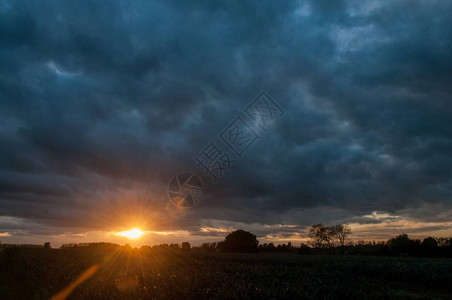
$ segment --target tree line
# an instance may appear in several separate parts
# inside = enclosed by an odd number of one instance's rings
[[[308,236],[311,240],[306,244],[302,243],[299,247],[293,246],[291,242],[284,244],[275,245],[272,243],[259,244],[255,235],[249,232],[238,230],[227,235],[224,241],[213,243],[205,243],[196,248],[208,251],[235,252],[291,252],[308,255],[323,254],[350,255],[374,255],[397,256],[436,257],[452,257],[452,238],[438,238],[428,237],[422,240],[418,239],[410,239],[407,234],[401,234],[386,241],[364,241],[352,242],[349,238],[352,229],[347,225],[341,224],[330,226],[322,224],[317,224],[308,228]]]
[[[259,244],[256,235],[240,229],[228,234],[223,241],[211,243],[204,243],[200,246],[196,247],[191,247],[190,243],[184,242],[180,245],[176,243],[155,245],[151,247],[149,246],[142,246],[143,249],[155,249],[177,251],[201,250],[205,251],[228,252],[254,253],[259,252],[292,252],[305,255],[326,254],[351,255],[379,255],[402,256],[433,257],[452,257],[452,237],[440,238],[428,237],[422,240],[418,239],[410,239],[407,234],[401,234],[386,241],[364,241],[352,242],[349,238],[351,230],[348,225],[340,224],[332,226],[328,226],[323,224],[317,224],[309,227],[307,233],[310,240],[307,244],[302,243],[299,247],[295,246],[291,243],[275,245],[272,243],[267,243]],[[132,251],[130,245],[121,246],[112,243],[98,242],[96,243],[79,243],[63,244],[60,249],[82,247],[124,247]],[[0,244],[0,248],[26,247],[43,248],[51,248],[49,241],[42,245],[6,244]]]
[[[403,233],[386,241],[359,241],[355,243],[349,240],[349,236],[351,232],[350,226],[341,224],[331,226],[327,226],[323,224],[316,224],[308,228],[308,235],[311,240],[309,245],[302,244],[297,252],[304,254],[343,254],[366,255],[380,255],[403,256],[432,257],[452,257],[452,237],[447,238],[441,237],[439,238],[429,237],[422,239],[410,239],[407,234]]]

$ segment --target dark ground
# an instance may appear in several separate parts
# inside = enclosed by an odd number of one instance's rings
[[[99,267],[97,272],[74,289],[68,299],[196,299],[217,298],[221,299],[244,298],[341,299],[345,298],[396,299],[452,299],[452,259],[376,257],[352,256],[307,256],[292,254],[239,254],[209,253],[197,251],[185,252],[159,249],[129,250],[122,247],[108,248],[88,248],[66,249],[30,249],[10,248],[0,253],[0,299],[48,299],[55,295],[77,279],[86,270],[93,266]]]

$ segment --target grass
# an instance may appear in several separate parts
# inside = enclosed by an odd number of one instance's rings
[[[235,298],[262,299],[282,298],[297,299],[340,299],[345,298],[368,299],[445,298],[452,298],[452,259],[446,259],[343,256],[306,256],[291,254],[241,254],[209,253],[197,251],[184,252],[158,249],[130,250],[122,248],[88,248],[67,249],[7,249],[0,253],[0,299],[49,299],[77,280],[83,272],[93,266],[99,267],[97,272],[83,282],[71,292],[68,299],[206,299],[210,298],[227,299]]]

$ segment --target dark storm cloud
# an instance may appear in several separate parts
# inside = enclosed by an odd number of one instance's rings
[[[115,216],[114,207],[124,209],[131,196],[117,197],[125,191],[135,192],[135,207],[146,207],[162,219],[154,228],[173,229],[185,228],[194,233],[209,234],[199,230],[209,219],[243,223],[280,224],[298,224],[297,230],[317,221],[306,211],[316,211],[321,222],[371,221],[358,218],[377,210],[420,220],[434,220],[438,210],[450,211],[452,192],[452,89],[452,4],[439,1],[399,1],[394,3],[367,1],[261,1],[257,2],[229,1],[212,2],[162,1],[107,2],[87,1],[64,2],[38,1],[22,3],[4,1],[0,8],[0,215],[20,218],[45,226],[99,228],[115,222],[101,223],[100,214]],[[285,114],[266,135],[261,138],[217,185],[208,186],[208,196],[200,205],[181,216],[166,211],[165,185],[174,174],[194,167],[193,157],[229,123],[261,90],[266,90],[284,108]],[[268,232],[281,230],[270,226]],[[330,208],[321,214],[321,206]]]

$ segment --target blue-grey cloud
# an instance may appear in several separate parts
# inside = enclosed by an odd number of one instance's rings
[[[451,211],[452,183],[452,56],[452,4],[441,1],[334,1],[287,1],[280,3],[269,1],[196,1],[72,2],[30,1],[24,2],[4,1],[0,8],[0,214],[55,228],[98,228],[110,226],[133,199],[135,209],[143,213],[143,218],[159,216],[154,228],[199,230],[207,220],[268,224],[295,223],[302,228],[314,220],[303,213],[288,215],[292,212],[329,207],[327,216],[321,215],[322,222],[352,221],[375,210],[430,221],[438,210]],[[195,169],[194,157],[262,90],[266,90],[286,111],[274,125],[232,168],[216,186],[207,183],[208,195],[200,205],[182,215],[172,215],[165,197],[166,184],[176,172]]]

